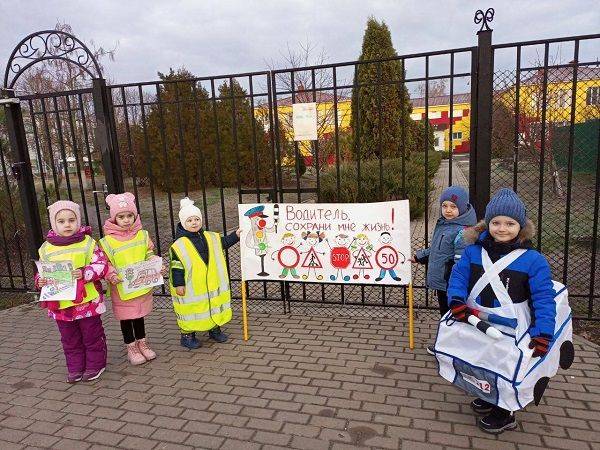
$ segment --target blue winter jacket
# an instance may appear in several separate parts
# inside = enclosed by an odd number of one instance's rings
[[[532,323],[529,332],[531,336],[546,335],[550,337],[554,336],[556,312],[555,293],[552,282],[550,266],[544,256],[525,243],[521,246],[514,244],[512,248],[526,248],[528,250],[499,274],[501,281],[507,288],[509,294],[514,303],[528,302],[531,312]],[[490,242],[494,242],[485,230],[479,237],[476,243],[465,248],[462,256],[452,271],[448,287],[448,304],[454,301],[465,302],[468,295],[483,272],[481,257],[482,245],[486,248],[493,263],[504,254],[491,254]],[[475,300],[476,303],[488,307],[496,307],[500,305],[489,283]]]
[[[469,204],[467,211],[454,219],[448,220],[443,217],[438,218],[433,234],[430,247],[416,252],[416,258],[419,263],[427,263],[428,267],[426,285],[430,289],[446,291],[447,287],[447,282],[453,265],[461,256],[465,247],[464,241],[462,237],[463,228],[475,225],[477,221],[474,208]]]

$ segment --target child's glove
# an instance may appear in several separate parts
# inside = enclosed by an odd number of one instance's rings
[[[116,272],[111,273],[106,279],[113,285],[115,285],[121,282],[122,282],[122,280]]]
[[[532,356],[535,357],[545,356],[548,352],[550,343],[552,338],[545,334],[541,334],[538,336],[532,337],[529,346],[530,349],[535,349]]]
[[[470,311],[467,305],[465,303],[454,301],[450,305],[450,309],[453,317],[456,321],[465,322],[467,321],[467,317]]]

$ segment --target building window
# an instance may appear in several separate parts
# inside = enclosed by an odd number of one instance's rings
[[[462,140],[462,132],[453,132],[452,135],[452,139],[455,140]]]
[[[559,108],[564,108],[569,107],[571,102],[572,91],[573,90],[570,89],[566,90],[558,90],[556,93],[556,106]]]
[[[586,105],[600,105],[600,86],[593,86],[595,87],[590,87],[587,89],[586,96]]]
[[[439,137],[435,137],[434,140],[434,147],[436,147],[436,148],[440,146],[440,139]]]

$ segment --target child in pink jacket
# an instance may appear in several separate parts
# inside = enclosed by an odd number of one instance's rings
[[[132,294],[126,294],[119,287],[122,279],[118,272],[128,265],[154,258],[161,258],[153,253],[154,245],[148,235],[147,231],[143,230],[133,194],[126,192],[122,194],[111,194],[106,197],[106,201],[110,209],[110,217],[103,226],[105,237],[100,240],[100,244],[110,263],[106,278],[110,284],[110,297],[112,301],[114,317],[119,320],[129,362],[133,365],[139,365],[156,358],[156,353],[150,348],[146,339],[144,317],[151,312],[153,305],[152,288],[147,288]]]

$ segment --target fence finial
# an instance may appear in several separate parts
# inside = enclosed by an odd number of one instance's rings
[[[482,23],[481,27],[478,33],[485,31],[492,31],[492,29],[487,25],[492,22],[494,17],[495,12],[493,8],[488,8],[484,13],[481,9],[476,11],[474,18],[474,24],[478,24]]]

